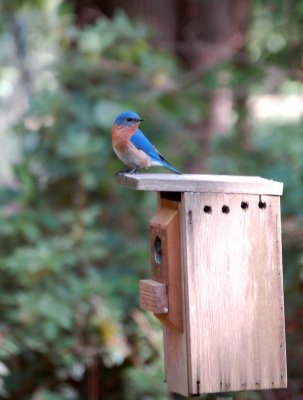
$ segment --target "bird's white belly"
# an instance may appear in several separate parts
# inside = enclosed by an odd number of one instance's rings
[[[137,149],[135,146],[132,145],[122,149],[118,148],[114,148],[114,150],[119,159],[125,164],[130,167],[133,168],[150,167],[151,163],[149,156],[142,151]]]

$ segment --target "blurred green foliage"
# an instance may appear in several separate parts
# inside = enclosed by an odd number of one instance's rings
[[[85,398],[86,389],[77,382],[83,382],[91,361],[100,356],[101,370],[129,364],[132,358],[137,359],[126,369],[119,372],[121,383],[133,393],[150,392],[157,399],[165,394],[165,385],[155,386],[149,377],[138,379],[132,369],[150,362],[155,375],[163,377],[162,364],[152,362],[156,355],[148,346],[130,315],[132,310],[138,306],[138,278],[148,273],[148,231],[145,211],[154,205],[155,200],[140,193],[129,193],[113,184],[113,174],[122,167],[112,154],[110,128],[116,114],[125,109],[135,109],[143,115],[149,110],[146,126],[151,127],[153,121],[159,136],[164,131],[173,132],[176,143],[181,119],[170,110],[172,104],[181,111],[183,99],[177,105],[169,95],[162,96],[162,92],[171,76],[176,76],[178,68],[172,56],[155,51],[148,42],[150,34],[142,24],[133,24],[120,12],[113,21],[103,20],[81,31],[64,19],[55,21],[56,31],[51,39],[46,39],[46,46],[56,46],[52,62],[41,70],[41,75],[36,80],[29,110],[14,130],[19,133],[22,146],[22,157],[15,166],[16,189],[1,190],[2,220],[0,225],[1,277],[1,330],[3,338],[0,355],[9,370],[0,388],[2,397],[19,398],[63,399],[65,392],[71,393],[68,398]],[[121,388],[112,383],[111,392],[120,394]],[[171,115],[161,128],[166,113]]]
[[[198,146],[187,130],[205,116],[208,106],[202,92],[220,86],[218,75],[223,72],[229,76],[228,85],[233,91],[246,85],[251,93],[258,93],[265,73],[264,61],[285,66],[287,32],[270,28],[271,15],[265,13],[251,28],[250,57],[259,62],[241,70],[231,63],[219,67],[194,84],[182,86],[182,69],[173,53],[156,50],[152,45],[153,34],[141,22],[133,23],[120,11],[112,21],[104,19],[81,30],[74,25],[70,11],[63,7],[60,12],[48,2],[48,11],[28,10],[26,17],[29,41],[27,58],[31,60],[31,92],[28,111],[13,130],[18,133],[22,156],[14,167],[15,186],[0,189],[1,220],[0,227],[0,307],[1,311],[0,332],[0,397],[10,399],[75,400],[89,398],[87,385],[94,373],[93,366],[97,359],[101,392],[113,399],[169,399],[163,380],[163,365],[159,354],[161,347],[161,330],[155,319],[141,312],[139,320],[134,313],[138,306],[138,280],[149,275],[148,219],[155,208],[155,196],[125,189],[114,185],[113,174],[122,167],[111,150],[110,126],[116,114],[125,109],[133,109],[145,117],[144,130],[153,134],[153,140],[160,150],[170,143],[169,158],[178,167],[197,154]],[[302,376],[302,319],[303,245],[302,241],[303,187],[302,124],[254,123],[250,150],[243,152],[236,126],[230,136],[214,138],[207,163],[211,172],[259,175],[285,182],[285,192],[282,203],[284,219],[283,230],[289,368],[292,377]],[[7,76],[9,65],[4,65],[0,72]],[[14,9],[29,2],[15,2]],[[148,338],[143,333],[152,332]]]

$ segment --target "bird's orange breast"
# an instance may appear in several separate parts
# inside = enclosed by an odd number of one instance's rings
[[[118,149],[122,149],[128,146],[129,144],[130,138],[135,132],[137,128],[138,127],[133,127],[113,125],[112,130],[112,143],[114,147]]]
[[[132,168],[136,168],[149,167],[151,163],[149,156],[142,151],[136,148],[134,144],[132,144],[130,140],[131,136],[135,133],[138,128],[138,125],[133,127],[113,125],[112,130],[112,142],[113,148],[119,159],[127,165]]]

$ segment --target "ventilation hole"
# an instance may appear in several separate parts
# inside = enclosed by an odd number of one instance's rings
[[[243,210],[247,210],[249,206],[248,202],[243,202],[245,201],[241,202],[241,207]]]
[[[230,212],[230,208],[226,205],[223,205],[222,208],[222,212],[226,214],[228,214]]]
[[[188,220],[190,225],[192,225],[192,210],[189,210],[188,213]]]
[[[266,202],[262,202],[261,200],[258,204],[259,208],[261,209],[265,209],[266,207]]]
[[[204,207],[204,212],[210,214],[212,213],[212,209],[211,206],[207,205],[205,206]]]
[[[159,236],[156,236],[154,243],[154,257],[155,261],[157,264],[161,264],[162,260],[162,247],[161,238],[160,240]]]

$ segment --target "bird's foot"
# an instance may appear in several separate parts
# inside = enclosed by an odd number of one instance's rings
[[[129,168],[129,169],[115,173],[116,177],[118,175],[122,175],[127,173],[132,174],[136,172],[138,170],[135,168]]]

